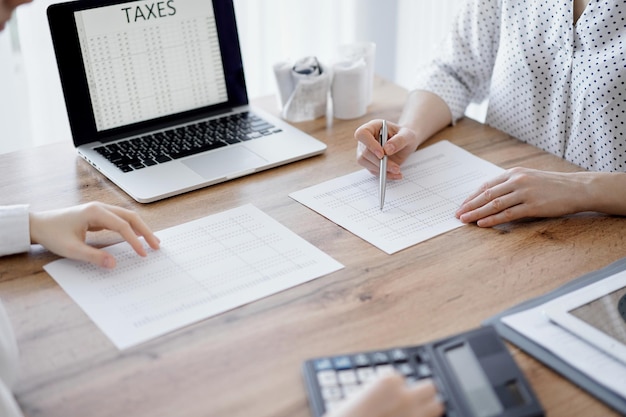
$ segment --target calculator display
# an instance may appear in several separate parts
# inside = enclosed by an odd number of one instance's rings
[[[475,417],[490,417],[498,415],[504,410],[476,357],[467,342],[462,344],[445,350],[445,355],[453,371]]]

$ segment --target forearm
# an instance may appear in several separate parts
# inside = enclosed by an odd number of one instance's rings
[[[608,214],[619,215],[626,215],[626,173],[610,173],[585,172],[572,174],[579,178],[585,190],[580,201],[581,206],[579,211],[594,211]]]
[[[410,93],[398,123],[402,126],[410,129],[416,133],[419,146],[433,135],[452,123],[452,116],[449,107],[440,97],[433,93],[422,90],[416,90]]]

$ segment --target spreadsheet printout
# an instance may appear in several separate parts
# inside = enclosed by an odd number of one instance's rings
[[[77,31],[97,130],[100,131],[228,101],[216,24],[212,2],[204,0],[170,0],[157,3],[133,2],[75,12]]]
[[[287,289],[341,269],[342,265],[252,205],[246,205],[157,232],[162,244],[159,250],[148,249],[148,258],[139,257],[125,241],[107,248],[117,259],[117,267],[109,270],[94,265],[67,259],[58,260],[47,264],[44,268],[110,339],[120,349],[128,348],[184,326]]]
[[[455,212],[466,198],[485,182],[502,173],[503,169],[478,157],[447,141],[441,141],[416,152],[402,164],[403,180],[388,180],[384,209],[380,210],[378,191],[378,178],[364,169],[290,194],[293,199],[312,209],[387,253],[391,254],[463,225],[455,216]]]

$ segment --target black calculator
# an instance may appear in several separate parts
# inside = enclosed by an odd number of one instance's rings
[[[531,387],[501,339],[492,326],[487,326],[421,345],[316,358],[305,361],[303,371],[313,417],[319,417],[340,405],[344,400],[360,390],[360,386],[385,373],[397,372],[403,375],[408,384],[430,377],[434,382],[446,408],[445,417],[543,417],[544,412]]]

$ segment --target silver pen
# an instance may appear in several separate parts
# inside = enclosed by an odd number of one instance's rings
[[[379,181],[379,189],[380,207],[381,212],[384,206],[385,198],[387,170],[387,157],[388,156],[384,155],[380,162]],[[383,148],[387,140],[388,133],[387,128],[387,124],[384,119],[382,122],[382,127],[379,133],[379,140],[380,143]]]

